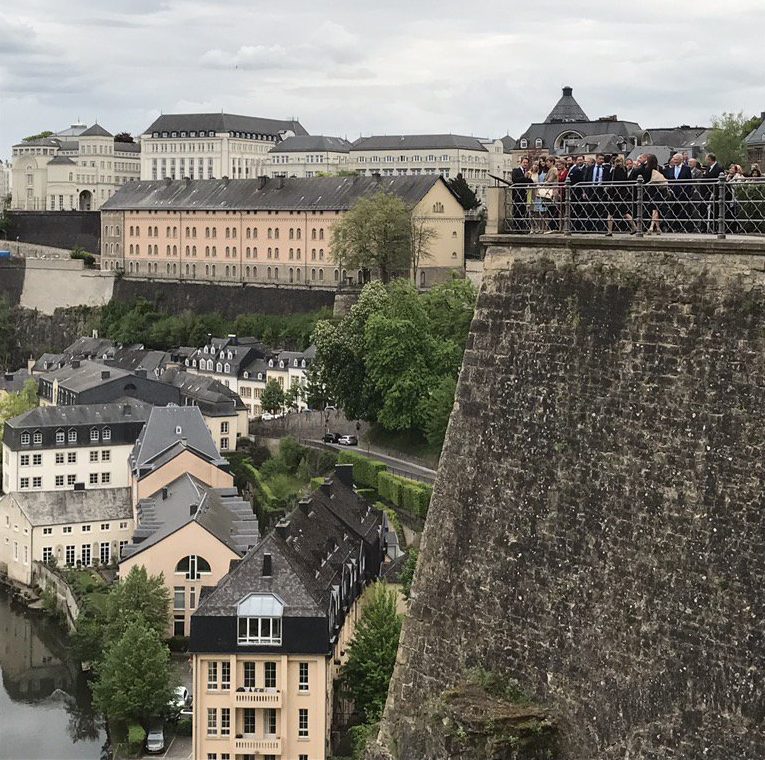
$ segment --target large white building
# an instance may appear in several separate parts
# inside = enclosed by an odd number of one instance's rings
[[[313,177],[325,174],[335,174],[353,170],[350,157],[351,143],[343,138],[336,137],[300,135],[288,138],[270,149],[263,167],[265,176],[274,177]]]
[[[119,142],[102,126],[95,124],[88,128],[81,125],[74,125],[60,133],[48,137],[22,142],[13,146],[12,178],[12,209],[31,211],[96,210],[124,184],[140,177],[140,147],[137,143]]]
[[[297,120],[280,120],[220,113],[214,114],[165,114],[156,119],[141,136],[141,180],[174,179],[207,179],[228,177],[232,179],[252,178],[264,175],[268,152],[280,142],[296,135],[303,136],[308,134]]]

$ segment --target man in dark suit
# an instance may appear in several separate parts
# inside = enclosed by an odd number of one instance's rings
[[[712,183],[719,180],[720,175],[726,174],[724,167],[718,162],[715,153],[708,153],[706,157],[707,167],[704,174],[704,178],[707,182],[702,183],[701,191],[703,200],[706,207],[707,222],[706,223],[707,231],[715,231],[712,229],[713,221],[716,217],[715,200],[718,196],[717,189]]]
[[[571,232],[582,232],[585,230],[581,188],[575,187],[584,181],[586,169],[584,156],[577,156],[575,162],[570,168],[566,179],[570,181],[571,203]]]
[[[597,154],[594,165],[588,166],[585,172],[584,182],[587,186],[584,190],[587,231],[606,232],[607,206],[607,194],[604,185],[611,181],[611,165],[605,163],[605,158],[603,154]]]
[[[512,222],[511,226],[512,232],[519,233],[529,233],[529,218],[527,208],[527,200],[528,186],[533,184],[533,180],[529,175],[529,160],[526,156],[521,159],[520,165],[512,170],[511,177],[512,185],[511,189],[512,199]]]
[[[667,223],[671,232],[693,232],[695,227],[694,208],[692,202],[692,184],[688,181],[692,180],[692,173],[690,167],[684,164],[682,153],[675,153],[670,160],[669,164],[663,172],[669,183],[670,199],[667,205]]]

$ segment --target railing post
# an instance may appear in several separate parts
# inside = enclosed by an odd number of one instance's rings
[[[717,235],[718,239],[726,239],[726,179],[725,174],[720,174],[718,180],[719,195],[718,216],[717,220],[718,224]]]
[[[636,217],[635,221],[637,230],[636,233],[636,237],[641,238],[643,237],[644,204],[644,180],[642,176],[637,177],[636,190]]]
[[[564,203],[563,226],[563,231],[565,236],[569,236],[572,234],[571,229],[571,217],[572,203],[571,194],[572,186],[570,177],[567,177],[564,184]]]

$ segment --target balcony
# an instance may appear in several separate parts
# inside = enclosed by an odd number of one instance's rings
[[[246,686],[244,690],[237,689],[235,693],[235,703],[237,707],[277,708],[282,708],[282,699],[280,690],[267,690],[260,688],[248,688]]]
[[[235,739],[235,749],[245,751],[249,753],[272,754],[281,754],[281,738],[274,737],[270,738],[250,738],[244,737]]]

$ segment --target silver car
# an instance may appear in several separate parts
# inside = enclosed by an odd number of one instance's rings
[[[146,750],[151,753],[155,753],[162,752],[165,748],[165,743],[163,727],[162,723],[152,724],[146,739]]]

